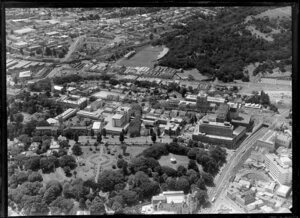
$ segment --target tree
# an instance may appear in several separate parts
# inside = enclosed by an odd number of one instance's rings
[[[119,138],[120,142],[123,143],[124,141],[124,134],[125,133],[121,132]]]
[[[24,118],[23,114],[19,113],[18,112],[15,116],[15,122],[20,124],[21,123],[23,122]]]
[[[59,215],[61,214],[59,213],[69,214],[69,213],[73,207],[74,205],[73,201],[70,199],[65,199],[64,197],[60,196],[56,199],[49,205],[52,210],[56,210],[58,213],[56,214]],[[56,209],[57,209],[59,210],[57,211]]]
[[[68,166],[71,168],[69,169],[73,169],[77,166],[76,161],[74,157],[69,155],[65,155],[59,158],[59,166],[63,168],[63,167]]]
[[[205,184],[208,186],[214,186],[214,178],[211,174],[207,173],[203,173],[201,174],[203,179],[204,179]]]
[[[91,129],[91,133],[90,131],[91,135],[92,139],[93,138],[95,134],[93,129]]]
[[[126,143],[122,143],[124,144],[121,144],[121,147],[123,151],[123,155],[127,154],[126,153],[127,146]]]
[[[132,206],[138,203],[138,195],[135,191],[127,190],[121,190],[117,196],[115,197],[115,201],[117,201],[117,199],[121,199],[119,200],[118,201],[118,202],[123,203],[122,201],[128,205],[128,206]]]
[[[75,133],[74,136],[74,140],[77,144],[79,140],[79,135]]]
[[[28,170],[28,169],[31,170],[36,171],[40,169],[40,161],[41,157],[39,156],[32,156],[34,157],[30,157],[30,159],[28,159],[25,163],[25,169]]]
[[[170,167],[166,166],[161,166],[162,174],[164,174],[164,173],[168,175],[166,176],[176,177],[177,175],[177,171],[174,169]]]
[[[52,53],[50,48],[48,47],[46,47],[45,52],[46,56],[50,56]]]
[[[168,177],[166,181],[167,187],[168,185],[168,190],[174,191],[177,190],[176,187],[176,183],[177,185],[176,179],[172,177]]]
[[[65,173],[66,176],[69,177],[72,175],[71,172],[71,171],[69,166],[65,166],[63,169]]]
[[[204,205],[206,202],[208,198],[207,193],[206,191],[199,189],[201,190],[198,190],[195,196],[198,200],[200,205]]]
[[[192,169],[196,171],[197,172],[199,172],[199,169],[195,160],[190,159],[188,165],[188,169]]]
[[[180,165],[177,167],[177,173],[178,177],[184,176],[186,174],[187,170],[184,166]]]
[[[72,185],[68,182],[66,182],[63,186],[63,196],[66,198],[75,198],[75,193],[74,193]]]
[[[148,168],[151,168],[153,171],[155,168],[155,167],[159,166],[159,162],[153,158],[137,157],[136,157],[132,159],[131,160],[129,164],[129,169],[134,173],[140,171],[142,171],[146,173],[148,172]],[[174,171],[176,172],[175,169]]]
[[[82,155],[83,152],[82,151],[81,147],[79,143],[77,143],[73,145],[72,150],[72,151],[74,155],[78,156]]]
[[[199,149],[195,147],[193,148],[191,148],[187,154],[187,155],[190,159],[195,160],[196,158],[196,154],[197,154]]]
[[[105,170],[104,172],[100,174],[98,179],[98,183],[101,188],[101,190],[105,192],[114,190],[114,187],[116,184],[124,182],[124,176],[121,172],[117,171],[111,171]]]
[[[97,136],[97,141],[100,145],[101,144],[102,138],[101,133],[100,135],[100,131]]]
[[[96,196],[94,200],[92,202],[90,208],[91,215],[104,215],[105,213],[105,208],[103,200],[98,196]]]
[[[59,196],[60,196],[61,192],[62,192],[62,188],[60,184],[55,183],[51,185],[49,185],[51,186],[47,188],[44,194],[43,199],[48,204],[49,204],[53,201]]]
[[[154,144],[156,141],[156,134],[154,132],[151,137],[151,139],[153,142]]]
[[[103,127],[102,132],[103,137],[106,137],[106,129],[104,128]]]
[[[201,176],[197,181],[196,183],[197,187],[203,190],[206,190],[206,188],[204,180]]]
[[[186,194],[189,192],[190,184],[189,186],[189,182],[185,177],[181,177],[177,180],[176,184],[176,188],[175,189],[177,190],[184,191],[185,195]]]
[[[159,127],[157,129],[157,136],[160,137],[161,133],[161,131]]]
[[[144,183],[144,185],[140,186],[141,192],[141,196],[142,194],[143,199],[150,199],[151,197],[160,193],[160,188],[158,183],[156,182],[150,181],[152,182]]]
[[[136,188],[137,187],[139,187],[145,185],[145,184],[150,182],[149,176],[144,172],[143,171],[139,171],[135,173],[135,177],[134,179]]]
[[[26,134],[23,134],[18,137],[18,138],[23,144],[24,142],[24,149],[27,150],[31,143],[31,141],[30,137]]]
[[[46,203],[42,198],[40,195],[35,195],[37,196],[32,196],[25,201],[25,202],[22,209],[23,209],[26,215],[31,215],[36,216],[47,215],[49,211],[48,205]]]
[[[44,157],[40,159],[40,168],[41,168],[43,173],[50,173],[55,171],[56,166],[57,158],[52,156],[53,157]]]
[[[28,177],[28,181],[32,182],[39,181],[37,182],[42,182],[43,180],[43,178],[41,174],[37,172],[32,172]]]

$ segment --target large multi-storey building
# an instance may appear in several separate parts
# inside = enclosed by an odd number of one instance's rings
[[[121,114],[117,114],[119,113],[115,114],[112,118],[112,123],[113,127],[121,127],[125,124],[126,120],[126,119],[125,115]]]
[[[200,120],[198,129],[197,126],[192,136],[193,140],[197,140],[205,142],[225,144],[231,148],[233,148],[240,139],[245,135],[246,131],[246,127],[238,126],[238,127],[234,129],[233,125],[231,123],[227,122],[216,122],[216,118],[212,119],[208,116],[205,116]]]
[[[130,120],[130,118],[133,113],[132,108],[128,106],[122,106],[118,108],[117,108],[116,112],[119,114],[120,114],[124,115],[126,123],[127,122],[131,121]]]
[[[217,135],[227,137],[232,137],[233,133],[233,126],[228,122],[219,122],[209,121],[206,117],[200,121],[199,131],[208,134],[213,135]]]
[[[291,184],[292,178],[292,163],[290,158],[286,156],[282,155],[278,156],[274,153],[270,153],[265,155],[265,164],[266,168],[269,172],[271,176],[281,184],[286,185],[287,185]]]

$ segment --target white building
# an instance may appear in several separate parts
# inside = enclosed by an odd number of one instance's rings
[[[285,185],[287,184],[291,184],[292,178],[292,165],[291,160],[289,157],[283,156],[278,156],[273,153],[270,153],[265,155],[265,164],[266,168],[270,173],[271,176],[281,184]]]
[[[61,114],[55,117],[56,118],[53,118],[57,120],[62,119],[63,121],[66,120],[71,117],[75,115],[77,111],[77,109],[71,108],[68,109]]]
[[[286,198],[290,192],[291,191],[291,187],[284,185],[279,185],[281,186],[277,189],[276,194],[279,196]]]

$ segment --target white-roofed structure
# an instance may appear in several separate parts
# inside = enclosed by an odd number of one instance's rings
[[[276,190],[276,194],[279,196],[286,198],[289,194],[291,190],[291,187],[289,186],[284,185],[280,185],[278,189]]]

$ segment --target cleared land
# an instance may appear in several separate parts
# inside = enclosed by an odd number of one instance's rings
[[[182,77],[186,77],[191,76],[196,80],[200,80],[199,81],[208,79],[210,78],[206,76],[201,74],[197,69],[193,69],[191,70],[184,70],[184,72],[182,73],[178,73],[178,76]]]

